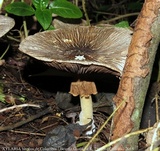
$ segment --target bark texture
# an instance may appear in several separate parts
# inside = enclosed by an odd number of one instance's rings
[[[153,65],[155,58],[156,51],[159,43],[160,38],[160,15],[159,11],[160,5],[160,0],[146,0],[140,13],[137,20],[136,26],[134,30],[133,37],[129,49],[128,55],[122,77],[117,94],[114,98],[114,101],[117,107],[124,99],[126,102],[115,115],[113,121],[113,133],[112,138],[113,140],[117,138],[121,137],[127,133],[134,131],[139,129],[140,121],[146,94],[147,92],[150,79]],[[137,148],[138,136],[135,136],[124,141],[118,150],[138,150]]]

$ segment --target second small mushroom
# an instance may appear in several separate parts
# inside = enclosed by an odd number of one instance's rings
[[[85,74],[90,73],[100,73],[112,74],[117,76],[121,76],[125,62],[128,51],[129,43],[130,45],[132,31],[127,28],[120,28],[112,26],[100,27],[92,26],[66,25],[62,23],[60,28],[55,29],[57,30],[47,31],[41,32],[27,38],[21,42],[19,49],[23,52],[30,56],[42,61],[51,66],[57,69],[75,73],[80,77]],[[95,127],[93,118],[93,114],[92,99],[91,95],[97,93],[96,87],[94,81],[83,81],[79,78],[78,82],[72,82],[70,92],[74,96],[80,96],[81,110],[79,117],[79,125],[85,125],[92,120],[92,125],[90,131],[86,134],[92,134]]]
[[[8,31],[14,27],[15,23],[14,19],[11,18],[3,15],[0,15],[0,37],[1,37],[7,33]]]

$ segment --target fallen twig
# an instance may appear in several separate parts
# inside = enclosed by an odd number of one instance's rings
[[[0,133],[1,131],[12,130],[13,129],[21,126],[38,118],[46,114],[51,113],[52,113],[52,109],[53,108],[49,107],[48,108],[42,111],[35,115],[31,116],[27,119],[23,121],[21,121],[11,125],[5,126],[1,127],[3,126],[0,126]]]
[[[101,151],[106,150],[106,148],[110,147],[115,144],[123,140],[124,139],[128,138],[134,135],[136,135],[149,131],[153,129],[153,127],[148,127],[150,128],[144,129],[137,131],[127,134],[124,136],[120,138],[116,139],[113,141],[112,141],[105,145],[96,150],[97,151]]]
[[[15,108],[29,107],[34,107],[41,108],[41,106],[40,105],[32,104],[23,104],[19,105],[16,105],[2,109],[1,108],[0,113],[10,110],[14,109]]]
[[[37,136],[46,136],[46,134],[37,133],[27,132],[21,131],[9,130],[13,133],[26,134]]]

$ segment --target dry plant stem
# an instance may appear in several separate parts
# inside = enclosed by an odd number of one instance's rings
[[[139,14],[139,12],[135,12],[137,13],[132,13],[118,16],[108,20],[107,20],[103,22],[109,23],[113,22],[117,20],[121,20],[120,19],[132,16],[138,16]]]
[[[84,148],[83,151],[86,151],[89,146],[93,141],[94,143],[94,141],[98,135],[103,129],[106,125],[111,119],[113,116],[117,111],[125,102],[126,101],[122,101],[121,103],[114,111],[104,123],[100,128],[99,130],[98,128],[98,131],[96,133],[90,140]]]
[[[28,33],[26,21],[23,17],[23,25],[24,29],[25,37],[28,37]]]
[[[124,136],[113,141],[112,141],[109,143],[103,146],[96,150],[97,151],[101,151],[105,150],[109,147],[110,147],[115,144],[123,140],[124,139],[128,138],[135,135],[139,135],[139,134],[147,132],[153,129],[153,127],[148,127],[150,128],[144,129],[137,131],[127,134]],[[112,151],[114,151],[113,149]]]
[[[1,108],[0,113],[11,110],[16,108],[29,107],[35,107],[40,108],[40,105],[32,104],[23,104],[19,105],[16,105],[2,109]]]
[[[41,112],[37,113],[39,114],[34,115],[23,121],[21,121],[11,125],[5,126],[1,127],[3,126],[0,126],[0,133],[2,131],[11,130],[15,128],[19,127],[36,119],[46,114],[51,113],[52,113],[52,108],[50,107],[46,109]]]
[[[123,136],[131,131],[135,131],[139,129],[140,122],[145,98],[149,84],[152,70],[156,52],[159,43],[160,37],[160,28],[159,24],[160,20],[159,10],[160,4],[160,0],[146,0],[144,4],[140,14],[137,21],[130,47],[129,48],[128,55],[119,87],[118,91],[114,99],[116,106],[120,104],[123,99],[126,99],[126,104],[115,114],[114,119],[113,135],[112,140],[114,140]],[[133,136],[132,138],[128,138],[121,146],[118,150],[138,150],[137,146],[138,142],[138,136]]]
[[[21,131],[10,130],[10,132],[15,133],[23,134],[27,134],[37,136],[46,136],[46,134],[36,133],[27,132]]]
[[[28,37],[28,33],[26,21],[24,16],[23,18],[23,25],[24,29],[25,37]],[[24,0],[21,0],[21,2],[24,2]]]
[[[159,66],[158,72],[159,70],[158,75],[157,81],[160,82],[160,58],[159,56],[158,68]],[[160,55],[160,51],[158,54]]]
[[[10,47],[10,45],[8,45],[6,49],[2,55],[0,57],[0,61],[8,51]]]
[[[155,97],[156,110],[156,120],[158,123],[159,119],[159,108],[158,103],[159,97],[157,93]]]
[[[157,143],[159,140],[159,136],[160,122],[158,122],[154,125],[154,129],[150,130],[147,135],[151,135],[148,137],[151,137],[151,141],[150,139],[149,142],[147,140],[149,139],[146,139],[147,143],[151,145],[150,146],[146,151],[154,151],[152,150],[156,151],[154,150],[156,146],[157,148],[159,145],[159,143]]]
[[[5,36],[10,40],[20,43],[20,40],[8,35]]]
[[[78,5],[78,0],[74,0],[74,3],[77,7]]]
[[[90,25],[90,21],[87,13],[85,2],[85,0],[82,0],[82,6],[84,13],[87,23],[87,25]]]

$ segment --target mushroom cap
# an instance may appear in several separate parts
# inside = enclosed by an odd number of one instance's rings
[[[6,16],[0,15],[0,37],[1,37],[7,33],[8,31],[14,27],[15,23],[14,19],[11,18]]]
[[[119,28],[112,26],[103,27],[89,26],[82,26],[74,25],[68,26],[67,24],[66,28],[59,28],[55,30],[41,32],[34,35],[28,37],[22,41],[19,47],[19,50],[39,60],[43,61],[52,66],[58,69],[64,70],[78,74],[82,74],[96,72],[102,72],[106,73],[110,72],[116,75],[121,75],[123,70],[129,45],[130,44],[132,31],[126,28]]]

